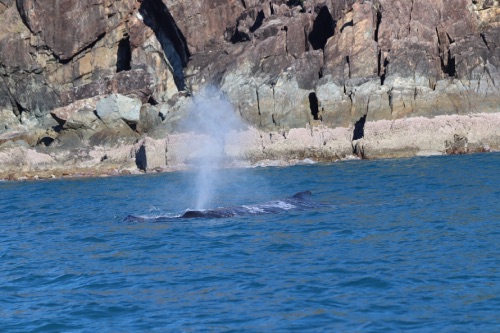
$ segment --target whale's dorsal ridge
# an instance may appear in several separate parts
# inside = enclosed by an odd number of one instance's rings
[[[186,211],[182,216],[182,218],[192,218],[205,217],[204,213],[201,211],[193,210],[189,210],[191,211]]]
[[[292,198],[297,199],[304,199],[309,197],[313,194],[312,193],[310,190],[305,191],[299,192],[292,196]]]

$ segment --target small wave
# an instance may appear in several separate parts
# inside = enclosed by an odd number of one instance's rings
[[[175,215],[164,214],[160,215],[156,214],[158,215],[129,215],[123,219],[125,220],[123,221],[130,222],[140,222],[155,221],[165,219],[171,219],[180,217],[183,216],[179,214]]]
[[[340,159],[342,161],[357,160],[360,160],[361,158],[357,156],[353,155],[348,155]]]
[[[387,282],[378,278],[369,277],[365,277],[360,279],[345,282],[340,285],[343,287],[351,287],[370,288],[381,289],[390,287],[390,284]]]
[[[297,164],[304,164],[308,165],[313,164],[317,164],[317,162],[309,158],[306,158],[304,159],[298,162],[300,163]]]
[[[88,237],[86,237],[79,240],[83,242],[96,243],[103,243],[107,241],[104,239],[92,236]]]
[[[124,218],[124,221],[129,222],[134,222],[145,221],[149,219],[151,219],[152,218],[147,216],[141,215],[129,215]]]

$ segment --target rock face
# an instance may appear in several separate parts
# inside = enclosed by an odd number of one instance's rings
[[[186,100],[208,83],[218,87],[234,106],[236,111],[250,126],[286,137],[292,128],[347,128],[351,130],[351,144],[355,153],[361,155],[367,124],[378,121],[446,115],[463,115],[500,112],[500,1],[496,0],[223,0],[208,1],[198,0],[1,0],[0,5],[0,108],[0,149],[6,146],[77,149],[103,145],[107,147],[134,144],[148,133],[158,138],[175,131],[185,112]],[[449,152],[474,151],[464,140],[449,140]],[[156,161],[154,168],[164,166]]]
[[[65,61],[70,59],[103,36],[120,25],[125,17],[134,9],[134,1],[124,1],[102,0],[85,1],[63,0],[58,1],[28,0],[17,0],[17,6],[23,21],[34,35],[39,37],[58,59]]]
[[[380,1],[327,2],[306,1],[301,9],[279,7],[288,13],[283,15],[275,14],[264,18],[257,30],[238,28],[241,47],[233,67],[211,76],[222,77],[222,87],[237,104],[242,115],[251,122],[266,127],[299,127],[317,120],[328,126],[349,126],[364,118],[366,120],[395,119],[413,116],[434,116],[442,114],[463,114],[478,112],[499,112],[499,64],[500,9],[497,2],[448,1],[444,0],[424,1]],[[257,11],[265,9],[257,5]]]

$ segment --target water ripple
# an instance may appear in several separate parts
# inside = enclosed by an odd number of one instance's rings
[[[500,216],[499,176],[500,154],[486,154],[456,157],[347,162],[324,166],[319,165],[245,170],[224,170],[216,205],[227,206],[271,201],[311,188],[315,200],[327,204],[313,210],[284,214],[197,221],[186,220],[137,223],[123,222],[124,216],[156,214],[173,216],[187,209],[189,204],[182,190],[188,186],[190,173],[180,173],[112,178],[16,183],[0,182],[0,295],[1,330],[8,332],[115,332],[119,331],[176,332],[336,332],[374,332],[407,331],[430,332],[496,332],[499,326],[500,298],[499,254]]]

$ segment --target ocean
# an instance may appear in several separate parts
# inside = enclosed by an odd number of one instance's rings
[[[297,192],[311,190],[311,200],[318,204],[305,209],[288,208],[278,212],[218,218],[180,218],[186,210],[196,208],[195,173],[191,171],[108,178],[66,179],[0,183],[0,332],[500,332],[500,153],[478,155],[427,157],[394,160],[354,161],[285,167],[219,170],[205,208],[250,206],[291,197]],[[128,215],[143,216],[144,220],[127,220]]]

